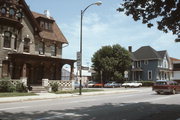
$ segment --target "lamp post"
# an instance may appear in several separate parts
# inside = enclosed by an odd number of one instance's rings
[[[103,3],[100,1],[93,3],[88,6],[83,10],[81,10],[81,17],[80,30],[80,71],[79,69],[80,77],[80,82],[79,91],[79,95],[81,95],[82,83],[82,24],[83,16],[85,12],[90,6],[95,5],[99,6]]]

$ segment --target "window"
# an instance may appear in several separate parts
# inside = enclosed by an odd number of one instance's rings
[[[6,14],[6,9],[5,8],[1,8],[1,14],[4,15]]]
[[[25,52],[29,53],[30,51],[30,39],[29,38],[25,38],[24,41],[24,52]]]
[[[17,36],[15,36],[14,43],[14,49],[18,48],[17,47]]]
[[[17,16],[18,20],[21,20],[22,16],[22,13],[19,12]]]
[[[150,69],[148,72],[148,80],[152,80],[152,71]]]
[[[57,45],[53,44],[51,46],[51,56],[56,56],[56,46]]]
[[[9,11],[10,18],[11,16],[12,18],[15,14],[15,10],[11,8]]]
[[[3,47],[7,48],[11,48],[11,33],[6,31],[4,34],[4,43]]]
[[[140,68],[141,66],[141,61],[137,61],[137,67]]]
[[[144,64],[147,65],[148,64],[148,60],[144,60]]]
[[[44,42],[40,42],[39,45],[39,54],[42,55],[44,54],[45,48]]]

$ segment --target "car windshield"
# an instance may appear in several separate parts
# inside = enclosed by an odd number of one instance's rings
[[[156,82],[156,85],[167,85],[167,82]]]

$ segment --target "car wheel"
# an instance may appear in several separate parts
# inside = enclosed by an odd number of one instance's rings
[[[158,91],[155,92],[158,94],[160,94],[160,92]]]

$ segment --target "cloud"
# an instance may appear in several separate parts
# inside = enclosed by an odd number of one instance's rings
[[[88,59],[90,63],[92,55],[99,49],[103,46],[108,45],[119,44],[123,47],[128,48],[128,46],[132,46],[134,51],[135,50],[139,48],[139,47],[149,45],[158,50],[163,49],[161,50],[165,50],[172,51],[170,50],[174,48],[171,46],[176,46],[174,42],[175,37],[170,33],[166,34],[156,29],[155,27],[150,29],[140,22],[134,22],[131,17],[128,17],[123,14],[118,13],[110,14],[109,14],[104,17],[94,13],[90,14],[86,14],[83,19],[83,59],[87,59],[83,62],[85,65]],[[76,16],[78,17],[75,17],[73,22],[69,24],[62,24],[61,27],[70,44],[67,48],[64,49],[64,56],[67,58],[76,58],[76,52],[79,51],[79,47],[80,25],[80,16]]]

